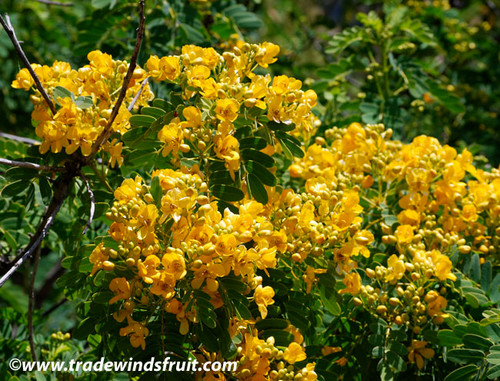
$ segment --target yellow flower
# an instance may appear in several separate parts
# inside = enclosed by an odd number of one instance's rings
[[[223,121],[230,122],[234,122],[238,116],[238,112],[240,107],[239,103],[234,99],[227,98],[223,99],[217,101],[215,109],[216,115],[217,118]]]
[[[180,74],[180,61],[179,57],[175,56],[170,56],[159,58],[155,54],[147,60],[146,66],[149,75],[156,80],[161,81],[168,79],[172,81],[176,79]]]
[[[121,277],[119,278],[115,278],[110,282],[109,287],[112,292],[116,294],[109,302],[110,305],[120,300],[125,300],[131,298],[131,288],[129,283],[125,277]]]
[[[23,89],[27,91],[31,89],[31,88],[34,84],[34,81],[29,72],[28,69],[24,68],[19,71],[19,72],[16,76],[16,80],[13,81],[11,85],[14,88],[19,89]]]
[[[173,118],[169,124],[164,126],[158,133],[158,139],[165,144],[162,151],[163,158],[172,152],[176,157],[180,147],[183,142],[184,135],[181,127],[179,118]]]
[[[102,75],[107,76],[111,76],[113,73],[115,68],[115,64],[110,55],[102,52],[100,50],[96,50],[88,53],[87,57],[90,63],[90,67],[95,70]]]
[[[299,362],[305,360],[306,358],[306,354],[302,346],[295,342],[293,342],[289,344],[289,345],[285,350],[283,354],[283,358],[290,364],[294,364],[295,362]]]
[[[260,44],[255,59],[258,64],[266,69],[270,63],[271,64],[277,61],[276,56],[279,54],[280,50],[279,46],[268,42],[263,42],[265,43]]]
[[[233,254],[234,254],[236,247],[238,243],[234,235],[232,234],[224,234],[220,236],[219,236],[215,245],[215,249],[218,254],[222,256],[229,256]]]
[[[159,273],[157,269],[160,263],[160,259],[155,255],[150,255],[146,257],[144,262],[139,260],[137,263],[137,267],[139,272],[139,276],[143,279],[145,283],[151,284],[153,283],[153,279],[158,277]]]
[[[255,290],[254,294],[255,302],[258,306],[258,308],[262,318],[265,319],[267,315],[267,306],[274,304],[273,298],[275,295],[273,288],[269,286],[262,287],[260,284]]]
[[[395,282],[403,277],[406,270],[405,267],[404,261],[394,254],[388,259],[388,268],[391,272],[385,277],[386,282],[388,282],[395,283]]]
[[[428,304],[427,313],[432,317],[446,315],[441,310],[447,307],[447,301],[444,297],[440,295],[435,291],[429,291],[426,295],[424,299]]]
[[[183,256],[177,252],[171,252],[167,251],[162,258],[162,263],[165,268],[165,272],[172,275],[176,280],[182,279],[187,273],[186,268],[185,260]]]
[[[129,325],[120,329],[120,335],[125,336],[130,335],[130,341],[131,345],[136,348],[140,346],[144,351],[146,345],[145,341],[145,337],[147,337],[150,331],[142,324],[131,319],[129,319]]]
[[[397,240],[399,244],[405,245],[411,243],[413,239],[414,235],[413,231],[413,227],[409,225],[401,225],[397,227],[395,234]]]
[[[410,363],[416,363],[419,370],[424,367],[424,358],[428,359],[432,358],[435,354],[434,350],[430,348],[425,348],[427,344],[427,341],[421,341],[413,340],[411,347],[409,349],[408,360],[409,358]]]
[[[347,287],[341,290],[340,289],[340,293],[348,293],[352,295],[355,295],[359,293],[361,289],[361,279],[360,275],[356,272],[353,272],[346,274],[343,279],[343,283]]]
[[[216,143],[215,150],[217,157],[225,160],[225,166],[230,172],[231,177],[232,177],[234,181],[234,173],[239,169],[240,165],[239,143],[237,139],[230,135],[228,135],[223,138],[219,138]]]
[[[434,273],[439,279],[443,281],[447,279],[454,281],[457,279],[455,275],[451,273],[452,267],[452,263],[448,256],[442,254],[436,250],[431,251],[431,257],[435,268]]]

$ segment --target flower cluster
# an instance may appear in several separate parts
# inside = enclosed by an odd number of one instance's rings
[[[257,67],[266,68],[277,60],[277,56],[280,50],[278,46],[267,42],[258,45],[245,43],[238,41],[232,49],[221,54],[217,53],[213,48],[203,48],[191,45],[183,46],[181,55],[163,57],[151,56],[146,63],[147,74],[156,81],[173,82],[181,87],[181,95],[190,102],[182,110],[182,115],[171,120],[158,134],[158,139],[165,144],[162,153],[165,156],[171,153],[177,158],[179,151],[186,153],[190,150],[203,157],[212,156],[222,159],[234,180],[234,174],[240,167],[241,158],[238,141],[234,136],[237,128],[244,122],[257,130],[269,121],[287,125],[298,134],[312,134],[319,122],[311,112],[316,103],[316,93],[311,90],[303,91],[301,81],[283,75],[272,78],[269,74],[261,75],[254,72]],[[261,114],[266,114],[263,120]]]
[[[459,274],[453,268],[463,255],[475,253],[496,261],[500,220],[500,171],[494,168],[489,172],[474,167],[472,154],[466,150],[459,154],[454,148],[441,145],[436,138],[425,136],[416,137],[411,144],[403,145],[399,142],[387,141],[392,132],[377,125],[363,127],[355,122],[343,130],[334,128],[326,131],[326,142],[322,137],[307,148],[305,157],[292,164],[289,169],[291,176],[305,179],[305,189],[312,195],[324,193],[323,199],[335,201],[338,208],[338,192],[349,194],[355,193],[362,204],[369,205],[373,215],[360,226],[370,227],[355,234],[350,243],[372,242],[375,235],[380,237],[376,250],[385,253],[384,257],[371,258],[370,250],[358,249],[358,252],[370,257],[362,271],[355,262],[349,266],[354,272],[346,272],[343,282],[346,287],[339,292],[354,295],[354,304],[364,308],[392,324],[408,326],[417,336],[427,328],[443,323],[448,302],[446,298]],[[431,358],[434,351],[423,347],[426,343],[421,341],[412,347],[409,358],[421,369],[424,365],[423,358]],[[354,251],[351,245],[343,244],[341,248],[332,250],[339,275],[343,274],[339,266],[345,258],[344,253]],[[328,232],[328,238],[343,231],[337,225],[332,224],[333,232]],[[310,278],[315,277],[310,269]]]
[[[40,148],[41,153],[51,152],[58,153],[64,149],[67,154],[72,154],[80,149],[82,155],[86,156],[90,155],[94,143],[107,124],[128,68],[128,62],[113,60],[109,54],[96,50],[88,54],[89,64],[77,70],[72,69],[68,62],[55,61],[52,66],[33,64],[32,67],[44,88],[55,104],[57,112],[53,114],[37,89],[31,76],[27,69],[21,69],[16,78],[12,83],[12,87],[28,91],[35,90],[30,98],[34,106],[32,117],[36,129],[36,133],[42,140]],[[139,91],[142,82],[146,77],[146,72],[138,67],[134,72],[123,103],[112,126],[113,131],[122,134],[128,130],[130,126],[128,119],[131,115],[127,107]],[[111,164],[120,164],[124,161],[121,155],[122,143],[115,140],[105,143],[104,150],[110,153],[112,159]],[[146,104],[153,96],[147,84],[142,91],[134,106],[136,108]]]

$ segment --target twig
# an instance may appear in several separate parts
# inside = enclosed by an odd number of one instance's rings
[[[42,165],[29,162],[15,161],[7,159],[1,158],[0,159],[0,165],[6,165],[14,167],[19,167],[38,170],[41,171],[65,172],[65,168]]]
[[[33,313],[35,301],[35,289],[34,287],[36,275],[38,268],[40,259],[41,249],[41,244],[37,247],[36,251],[30,283],[29,288],[29,293],[28,316],[28,321],[29,341],[32,359],[33,361],[37,361],[36,349],[34,341],[33,318]]]
[[[53,286],[56,281],[65,271],[61,264],[61,260],[59,260],[49,271],[46,276],[42,286],[36,291],[35,306],[36,309],[40,309],[43,303],[49,296],[53,288]]]
[[[9,16],[5,13],[5,19],[0,15],[0,23],[3,27],[7,33],[13,44],[19,56],[32,77],[35,83],[37,88],[43,97],[53,114],[56,114],[56,109],[49,96],[40,81],[24,52],[15,34],[14,28],[11,25]]]
[[[63,174],[55,186],[56,191],[35,233],[31,238],[27,246],[15,259],[12,263],[12,265],[8,271],[0,278],[0,286],[1,288],[4,284],[34,251],[40,244],[43,239],[48,233],[49,228],[51,227],[58,212],[67,196],[72,179],[75,177],[75,172],[69,171],[69,170]],[[80,171],[78,167],[76,171]]]
[[[34,0],[36,1],[45,4],[49,5],[66,6],[72,6],[75,4],[71,3],[63,3],[54,1],[46,0]]]
[[[95,200],[93,192],[91,188],[88,180],[82,172],[80,176],[86,186],[90,199],[90,207],[89,218],[82,234],[83,235],[85,234],[93,220],[95,209]]]
[[[51,313],[62,305],[68,301],[68,299],[64,298],[58,302],[47,310],[42,313],[42,317],[45,317]]]
[[[149,77],[147,77],[143,82],[137,94],[136,95],[133,99],[128,108],[128,111],[131,111],[141,94],[147,83],[148,83]]]
[[[139,0],[140,14],[140,21],[137,33],[135,46],[126,75],[123,81],[122,87],[117,100],[114,106],[109,120],[106,126],[94,143],[90,157],[94,155],[100,148],[104,142],[111,135],[112,131],[111,127],[117,115],[125,97],[128,87],[137,63],[137,60],[144,34],[145,19],[144,8],[144,0]]]
[[[0,138],[5,138],[11,140],[22,142],[27,144],[34,145],[40,144],[40,141],[33,139],[19,136],[6,133],[0,132]]]

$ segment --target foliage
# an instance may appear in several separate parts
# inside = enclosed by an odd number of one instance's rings
[[[492,115],[498,106],[498,89],[484,77],[496,78],[494,21],[482,17],[463,17],[482,7],[475,2],[461,11],[445,1],[362,2],[363,12],[331,38],[320,32],[333,21],[321,19],[301,30],[284,49],[271,42],[249,43],[243,40],[264,25],[272,33],[270,6],[288,5],[282,9],[297,15],[293,3],[240,4],[234,1],[152,1],[147,6],[146,39],[135,71],[109,136],[105,133],[129,64],[123,57],[132,51],[136,20],[136,2],[101,0],[58,11],[62,15],[85,15],[77,26],[67,25],[77,43],[61,53],[69,57],[61,62],[55,45],[39,50],[52,65],[32,64],[53,104],[46,104],[26,68],[10,74],[11,87],[29,92],[33,107],[31,135],[41,141],[36,146],[0,137],[0,157],[6,159],[0,163],[0,249],[2,274],[37,232],[38,225],[66,183],[69,192],[38,254],[40,267],[31,278],[30,265],[20,269],[0,290],[2,373],[16,379],[170,379],[173,375],[152,372],[53,374],[37,372],[22,375],[7,369],[11,357],[32,360],[162,359],[167,353],[179,359],[234,360],[238,365],[236,372],[198,373],[202,379],[274,380],[391,379],[496,379],[500,373],[500,277],[499,273],[500,171],[475,152],[494,156],[498,135]],[[322,47],[315,57],[295,61],[293,49]],[[455,143],[472,136],[479,145],[456,149],[430,135]],[[473,127],[482,123],[492,127],[480,138]],[[25,97],[5,109],[27,108]],[[35,310],[25,302],[34,289]],[[179,379],[194,379],[189,372],[175,373]],[[479,86],[466,85],[471,78],[478,79]]]

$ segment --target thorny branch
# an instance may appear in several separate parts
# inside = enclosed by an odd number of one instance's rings
[[[54,115],[57,112],[55,106],[41,83],[24,52],[15,34],[15,31],[10,22],[9,16],[5,13],[5,19],[0,15],[0,23],[3,27],[7,33],[13,44],[19,56],[32,77],[35,83],[37,88],[43,97],[48,106]]]

